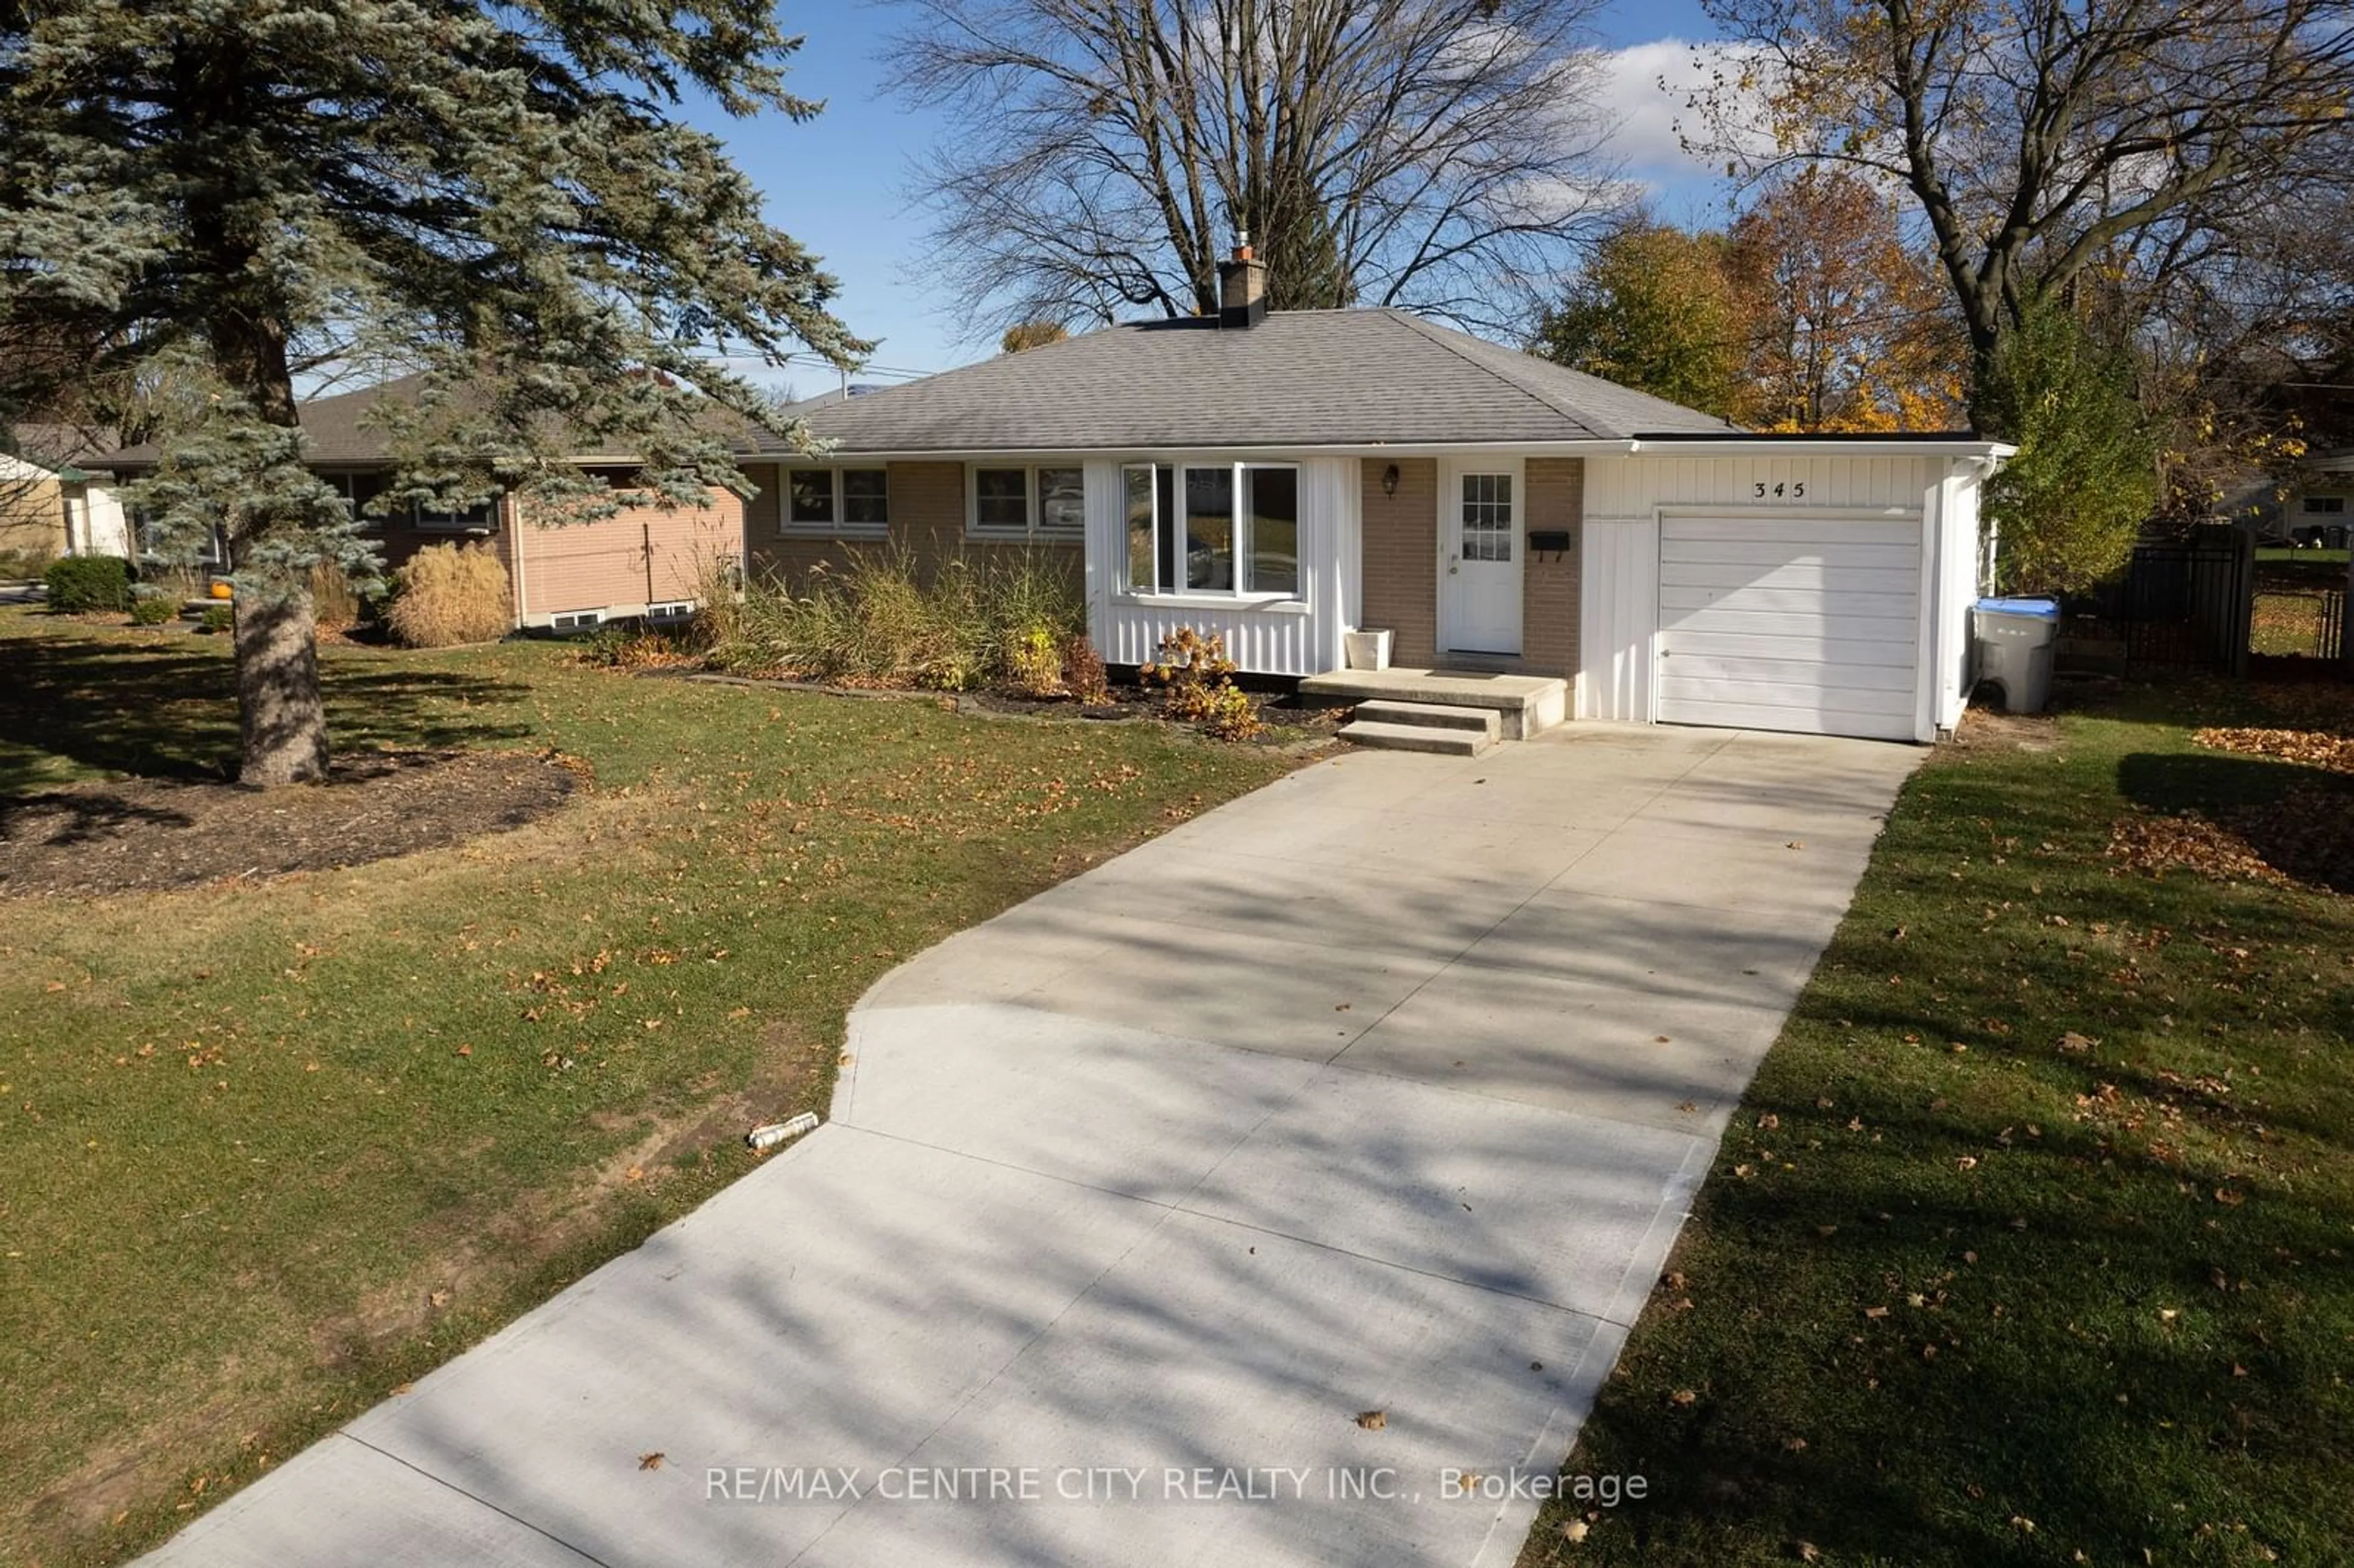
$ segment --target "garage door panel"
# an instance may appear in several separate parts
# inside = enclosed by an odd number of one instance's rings
[[[1810,640],[1834,640],[1892,642],[1911,649],[1916,624],[1910,617],[1874,617],[1787,611],[1753,612],[1737,607],[1712,607],[1686,613],[1673,623],[1679,634],[1701,632],[1795,637]]]
[[[1912,668],[1912,646],[1891,641],[1869,641],[1849,639],[1761,636],[1708,631],[1676,631],[1668,646],[1673,657],[1692,653],[1726,657],[1792,660],[1818,662],[1848,662]]]
[[[1820,589],[1799,588],[1752,587],[1734,589],[1686,585],[1661,588],[1661,607],[1671,623],[1682,618],[1679,613],[1731,606],[1744,613],[1785,612],[1819,614],[1824,599]],[[1852,592],[1842,594],[1840,601],[1844,611],[1861,617],[1911,621],[1916,596],[1910,592]]]
[[[1738,563],[1661,563],[1661,588],[1703,587],[1724,589],[1767,588],[1916,595],[1919,580],[1917,568],[1852,567],[1808,562],[1772,567]]]
[[[1658,714],[1664,721],[1911,739],[1916,718],[1921,558],[1916,521],[1848,523],[1834,518],[1670,518],[1662,523],[1660,580],[1661,630],[1656,676]]]
[[[1912,691],[1892,692],[1825,687],[1805,683],[1772,683],[1765,681],[1692,679],[1679,672],[1662,677],[1661,696],[1673,702],[1749,705],[1820,714],[1841,713],[1910,721],[1914,708]]]
[[[1678,678],[1815,684],[1823,688],[1902,692],[1910,699],[1915,686],[1912,667],[1825,662],[1820,661],[1777,659],[1730,659],[1680,652],[1662,666],[1662,674]]]
[[[1668,576],[1674,576],[1673,567],[1683,564],[1743,563],[1772,567],[1787,564],[1827,564],[1832,561],[1847,566],[1896,569],[1917,569],[1920,553],[1917,541],[1900,544],[1821,543],[1794,542],[1777,537],[1745,541],[1667,539],[1662,542],[1661,558]]]
[[[1902,545],[1918,546],[1922,524],[1917,517],[1849,521],[1831,518],[1787,517],[1758,518],[1677,517],[1667,520],[1667,528],[1677,541],[1717,540],[1747,543],[1763,536],[1808,543]]]
[[[1671,722],[1722,727],[1755,729],[1767,728],[1782,732],[1908,740],[1914,738],[1914,721],[1909,715],[1902,719],[1835,711],[1789,708],[1766,711],[1747,704],[1679,703]],[[1773,722],[1765,722],[1761,715],[1770,713]]]

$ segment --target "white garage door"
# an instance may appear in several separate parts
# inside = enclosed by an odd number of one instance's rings
[[[1744,518],[1691,516],[1663,519],[1660,538],[1661,629],[1658,715],[1666,722],[1903,739],[1915,736],[1921,525],[1915,521],[1857,521],[1799,517]]]

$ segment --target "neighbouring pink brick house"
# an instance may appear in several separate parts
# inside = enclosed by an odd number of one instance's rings
[[[492,546],[508,571],[514,626],[570,630],[620,619],[676,620],[692,612],[713,572],[741,570],[746,505],[731,492],[714,490],[704,507],[633,507],[601,521],[557,524],[534,518],[531,503],[511,495],[464,514],[411,512],[370,521],[387,568],[397,568],[427,545],[479,540]],[[385,436],[368,417],[387,400],[414,397],[422,378],[409,377],[304,403],[301,411],[311,468],[341,489],[360,508],[387,486],[393,465]],[[160,455],[152,446],[119,450],[99,465],[131,477],[152,468]],[[572,455],[583,469],[610,471],[617,482],[626,482],[629,456],[589,451]],[[217,547],[208,561],[226,567]]]

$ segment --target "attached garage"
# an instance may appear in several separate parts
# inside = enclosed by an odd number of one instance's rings
[[[1921,541],[1918,523],[1800,516],[1738,517],[1678,514],[1661,519],[1659,573],[1660,616],[1657,718],[1664,722],[1902,739],[1914,737],[1919,667]]]
[[[1982,590],[1990,549],[1978,520],[1981,483],[2009,449],[1973,438],[1649,437],[1625,456],[1590,456],[1585,464],[1577,713],[1579,716],[1929,742],[1958,723],[1970,684],[1969,609]]]

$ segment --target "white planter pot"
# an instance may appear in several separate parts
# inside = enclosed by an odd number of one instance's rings
[[[1390,630],[1348,631],[1344,633],[1344,652],[1347,667],[1352,670],[1381,671],[1390,667],[1393,633]]]

